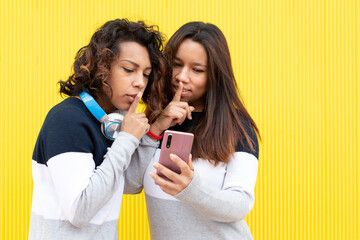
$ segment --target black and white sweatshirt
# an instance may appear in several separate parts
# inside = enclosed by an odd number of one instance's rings
[[[118,231],[117,226],[121,205],[124,183],[123,173],[129,164],[134,151],[143,151],[147,152],[146,143],[154,144],[149,137],[144,136],[144,147],[138,150],[139,140],[130,134],[123,132],[113,141],[107,140],[100,131],[100,124],[92,115],[80,99],[70,97],[52,108],[49,112],[40,131],[33,154],[32,169],[34,185],[29,239],[118,239]],[[152,155],[154,147],[150,148]]]

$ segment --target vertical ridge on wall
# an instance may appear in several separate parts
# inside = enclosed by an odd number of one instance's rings
[[[144,20],[148,23],[158,25],[168,39],[180,26],[189,21],[203,21],[213,23],[219,27],[227,38],[236,80],[246,106],[260,129],[261,138],[258,176],[255,191],[255,206],[246,219],[255,239],[360,239],[360,81],[359,77],[360,61],[359,43],[360,25],[360,5],[358,0],[314,0],[295,1],[279,0],[270,1],[264,0],[244,1],[228,0],[170,1],[162,0],[116,1],[88,0],[70,1],[22,0],[10,1],[0,0],[0,191],[0,239],[27,239],[30,218],[32,191],[31,159],[38,132],[49,109],[62,100],[58,92],[57,81],[67,79],[71,72],[75,55],[81,47],[87,45],[94,31],[108,20],[126,17],[132,20]],[[119,223],[119,239],[150,239],[144,194],[134,196],[124,196]]]
[[[355,101],[356,103],[356,122],[359,123],[360,121],[360,96],[359,98],[360,90],[360,82],[359,84],[360,78],[359,74],[360,64],[360,50],[359,46],[360,42],[360,20],[359,16],[360,12],[360,3],[357,1],[355,1],[354,14],[355,21],[354,25],[355,49],[355,54],[354,58],[355,66],[355,80],[357,97]],[[355,165],[357,170],[356,179],[356,186],[357,184],[355,203],[357,211],[356,212],[356,220],[357,224],[356,229],[356,239],[360,239],[360,200],[360,128],[359,124],[356,124],[356,136],[355,140],[356,144],[355,146],[356,156],[356,161]]]
[[[0,238],[3,238],[5,229],[3,229],[5,226],[5,207],[6,201],[4,197],[8,195],[6,192],[5,187],[5,171],[6,167],[4,163],[1,162],[2,167],[0,169],[0,222],[0,226],[4,226],[0,231]],[[4,37],[6,29],[5,26],[5,20],[3,19],[6,14],[4,10],[4,4],[1,4],[0,7],[0,62],[0,87],[4,87],[2,83],[5,78],[5,73],[2,69],[2,66],[5,66],[4,59],[3,61],[4,55],[3,47],[5,44]],[[4,124],[0,124],[0,159],[5,159],[5,128]],[[0,114],[0,119],[3,119],[5,114],[4,115],[5,107],[5,102],[6,98],[5,98],[4,94],[0,94],[0,105],[1,109]]]
[[[355,20],[356,18],[355,25],[355,50],[356,48],[355,55],[355,76],[356,80],[355,82],[357,86],[357,101],[356,118],[356,122],[359,123],[360,121],[360,99],[359,95],[360,91],[360,82],[359,84],[360,78],[359,74],[360,66],[360,45],[359,47],[360,41],[360,20],[359,16],[360,12],[360,3],[357,1],[355,1]],[[356,176],[357,180],[356,182],[358,186],[357,190],[356,205],[356,220],[357,224],[356,231],[356,238],[360,239],[360,204],[360,147],[360,127],[358,123],[356,126],[357,132],[356,143],[357,141],[356,147],[357,159],[356,163],[357,167],[357,172]]]

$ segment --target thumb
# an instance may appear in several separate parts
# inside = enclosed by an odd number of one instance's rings
[[[189,112],[187,114],[187,118],[191,120],[192,118],[191,113],[196,109],[192,106],[189,106]]]
[[[189,156],[189,160],[188,163],[189,167],[193,172],[194,168],[192,162],[192,154],[190,154]]]

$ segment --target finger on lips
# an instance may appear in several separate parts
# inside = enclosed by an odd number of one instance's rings
[[[131,113],[135,113],[137,109],[137,107],[141,99],[142,95],[142,94],[140,91],[136,96],[134,100],[130,106],[129,111],[128,109],[128,114],[129,112]]]
[[[175,93],[173,100],[174,101],[178,101],[176,102],[180,101],[181,97],[182,89],[183,91],[183,86],[182,82],[179,82],[178,88],[176,92]]]

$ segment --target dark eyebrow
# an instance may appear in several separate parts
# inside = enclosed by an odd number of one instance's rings
[[[125,61],[131,63],[133,65],[138,68],[140,67],[139,64],[138,64],[135,62],[131,60],[127,59],[122,59],[119,61]],[[146,67],[145,70],[150,69],[150,70],[153,68],[149,67]]]
[[[198,66],[204,67],[207,68],[207,66],[203,64],[195,62],[196,63],[192,63],[193,65]],[[179,61],[183,61],[181,59],[175,56],[174,59]]]

